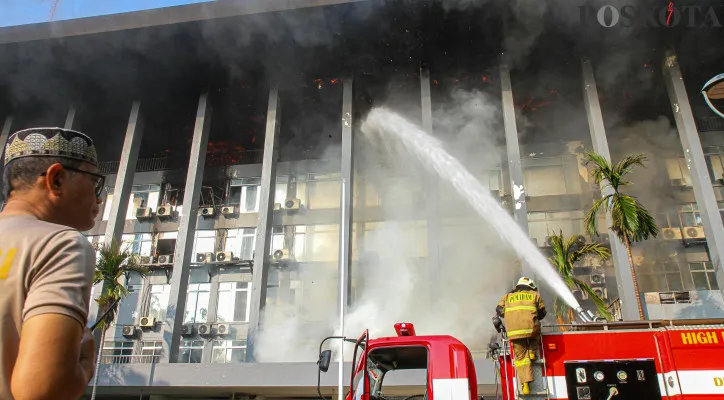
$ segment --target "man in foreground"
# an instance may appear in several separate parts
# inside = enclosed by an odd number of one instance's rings
[[[98,174],[96,151],[91,139],[82,133],[58,128],[36,128],[18,132],[9,137],[5,152],[3,187],[8,202],[0,215],[0,400],[76,399],[81,396],[94,372],[94,341],[86,325],[95,260],[94,249],[80,232],[91,229],[98,213],[105,178]]]
[[[521,383],[521,394],[530,394],[530,383],[534,380],[531,361],[536,359],[539,345],[540,333],[540,320],[544,318],[546,314],[545,306],[541,297],[538,292],[536,283],[528,277],[521,277],[512,291],[503,296],[496,308],[496,314],[505,319],[505,325],[508,339],[512,342],[514,355],[514,363],[518,379]]]

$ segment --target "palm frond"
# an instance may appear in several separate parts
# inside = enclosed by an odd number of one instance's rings
[[[593,255],[598,258],[604,261],[610,258],[611,254],[610,249],[603,245],[604,244],[594,242],[585,244],[581,249],[575,252],[576,256],[576,261],[588,255]]]
[[[657,237],[659,230],[654,218],[643,205],[636,201],[637,205],[637,217],[639,224],[639,229],[633,233],[632,238],[633,241],[636,242],[649,239],[652,236]]]
[[[633,154],[625,157],[614,166],[613,167],[613,171],[619,178],[623,178],[626,175],[632,172],[632,167],[636,165],[646,168],[643,162],[648,159],[642,154]]]
[[[583,157],[584,165],[587,166],[593,162],[594,166],[591,172],[591,176],[596,184],[606,181],[605,184],[610,184],[610,178],[613,172],[611,164],[600,154],[590,151],[585,151]]]
[[[598,218],[599,212],[603,211],[604,213],[608,213],[610,200],[613,194],[605,196],[600,199],[596,200],[588,211],[584,219],[584,225],[587,232],[592,236],[598,236],[598,228],[597,230]]]
[[[612,316],[604,299],[602,298],[586,283],[577,279],[576,280],[576,286],[583,292],[587,293],[589,298],[593,301],[595,305],[600,316],[607,320],[611,320]]]

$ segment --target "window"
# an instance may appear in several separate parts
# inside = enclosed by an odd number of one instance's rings
[[[225,245],[225,251],[230,251],[241,260],[252,260],[255,248],[256,228],[242,228],[238,229],[228,229]]]
[[[250,308],[251,282],[224,282],[219,284],[217,322],[248,322]]]
[[[204,341],[200,340],[183,340],[181,344],[180,349],[178,360],[179,363],[201,363],[203,352],[204,345]]]
[[[246,354],[246,340],[216,340],[213,342],[212,363],[238,363],[245,362]]]
[[[724,146],[705,146],[703,148],[705,155],[705,159],[712,184],[724,184]]]
[[[203,323],[207,321],[207,315],[210,293],[210,283],[203,283],[199,284],[189,284],[186,306],[184,317],[184,323]]]
[[[126,216],[127,221],[135,219],[136,209],[140,207],[151,207],[155,212],[159,201],[160,189],[161,189],[160,185],[133,185]],[[103,215],[103,220],[106,221],[109,219],[113,200],[113,193],[108,193],[105,203]]]
[[[270,254],[273,254],[274,251],[284,249],[284,227],[280,226],[274,226],[273,228]]]
[[[129,292],[127,296],[119,303],[116,321],[117,325],[136,325],[138,299],[144,285],[138,284],[128,284],[127,288]]]
[[[639,279],[642,292],[656,292],[679,291],[683,290],[683,283],[679,263],[673,261],[654,264],[648,264],[637,266],[637,278]]]
[[[300,225],[294,227],[294,235],[293,254],[296,260],[302,261],[304,260],[306,240],[306,226]]]
[[[254,178],[233,179],[230,185],[230,193],[229,204],[239,205],[240,211],[242,213],[247,213],[258,212],[259,208],[260,192],[260,178],[256,177]]]
[[[331,209],[340,207],[341,184],[340,173],[331,173],[329,174],[309,174],[307,181],[308,198],[306,206],[310,209]],[[296,198],[300,198],[298,192]]]
[[[695,290],[719,290],[713,265],[711,262],[697,262],[695,263],[689,263],[688,265],[694,284]]]
[[[702,222],[698,207],[696,203],[687,203],[689,204],[680,205],[677,207],[682,228],[683,227],[691,227],[702,226]]]
[[[687,167],[686,159],[683,156],[678,158],[671,158],[666,160],[666,166],[668,175],[671,182],[672,186],[691,186],[691,179],[689,171]]]
[[[143,363],[152,363],[161,355],[162,351],[162,341],[144,341],[142,342],[140,362]]]
[[[102,358],[101,362],[104,364],[126,364],[131,362],[134,348],[134,342],[130,341],[107,341],[103,343]]]
[[[526,195],[531,197],[540,196],[563,195],[568,193],[566,186],[566,181],[562,163],[559,157],[550,159],[523,159],[524,188],[525,186]],[[543,163],[548,165],[539,165]]]
[[[286,200],[293,197],[287,195],[287,190],[290,177],[288,176],[278,176],[275,183],[274,202],[284,205]],[[296,177],[296,194],[294,198],[300,199],[302,205],[307,205],[307,175],[301,174]]]
[[[166,314],[170,292],[170,284],[156,284],[154,285],[150,285],[150,292],[148,312],[148,316],[157,318],[155,319],[161,321],[166,319]]]
[[[215,253],[216,245],[215,247],[216,239],[216,230],[201,230],[196,232],[194,242],[194,247],[192,253],[195,258],[195,254],[202,253]]]
[[[128,246],[129,251],[134,254],[141,256],[151,256],[152,252],[153,241],[153,237],[151,233],[138,233],[134,234],[126,234],[122,235],[122,240],[123,246]]]
[[[565,237],[585,233],[583,221],[585,216],[583,211],[562,211],[558,212],[528,212],[528,225],[530,237],[536,241],[538,246],[545,246],[546,237],[552,234],[558,234],[561,230]],[[605,232],[605,225],[599,225],[599,232]]]

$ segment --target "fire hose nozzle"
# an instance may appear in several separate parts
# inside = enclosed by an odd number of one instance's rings
[[[584,322],[588,323],[589,322],[593,322],[594,318],[593,314],[589,311],[584,310],[582,309],[584,308],[580,307],[575,310],[575,311],[579,318],[580,319]]]

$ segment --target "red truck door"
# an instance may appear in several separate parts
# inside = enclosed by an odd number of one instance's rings
[[[369,384],[369,377],[366,369],[368,349],[367,343],[369,338],[369,331],[366,329],[356,342],[352,362],[352,370],[350,380],[350,390],[346,398],[348,400],[369,400],[369,395],[370,391]],[[357,361],[358,354],[359,352],[359,362]]]
[[[664,370],[664,380],[671,394],[681,399],[724,399],[724,328],[719,327],[679,328],[665,328],[670,351],[667,361],[667,356],[662,355],[662,359],[669,363],[669,370]]]

